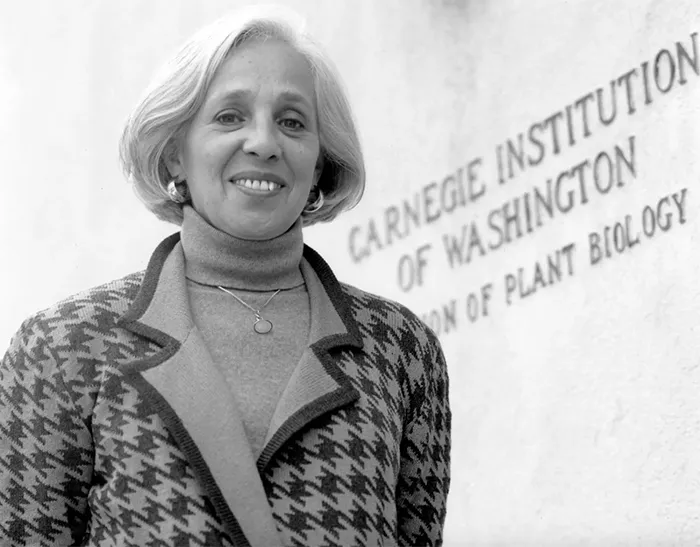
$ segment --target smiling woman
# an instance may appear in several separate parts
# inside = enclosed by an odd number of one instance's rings
[[[318,182],[322,167],[317,120],[315,114],[315,94],[311,67],[304,57],[283,40],[250,41],[243,44],[221,64],[198,112],[191,121],[177,147],[173,146],[165,160],[169,172],[178,180],[187,180],[193,206],[208,223],[225,232],[250,240],[268,240],[279,236],[287,231],[301,214],[311,190]]]
[[[441,545],[450,477],[450,413],[446,364],[435,334],[403,306],[339,282],[322,258],[303,243],[303,226],[332,219],[358,202],[365,186],[363,159],[348,100],[330,61],[304,32],[275,14],[236,13],[193,36],[155,80],[126,124],[120,148],[125,172],[145,205],[159,217],[181,227],[155,250],[147,269],[66,299],[25,320],[0,364],[0,537],[2,545],[266,545]]]

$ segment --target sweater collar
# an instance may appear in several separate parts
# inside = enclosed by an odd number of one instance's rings
[[[300,285],[303,281],[300,266],[303,250],[302,224],[300,219],[285,233],[273,239],[258,241],[246,240],[235,237],[213,227],[190,206],[185,206],[183,223],[181,229],[181,240],[185,257],[185,270],[187,278],[198,283],[208,285],[220,285],[232,288],[251,290],[266,290],[287,289]]]

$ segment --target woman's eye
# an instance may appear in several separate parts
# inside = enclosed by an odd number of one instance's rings
[[[232,112],[225,112],[218,115],[216,119],[218,123],[227,124],[232,124],[240,122],[242,118],[238,113]]]
[[[295,130],[299,130],[304,128],[304,124],[300,121],[296,119],[292,118],[286,118],[281,121],[282,126],[288,129]]]

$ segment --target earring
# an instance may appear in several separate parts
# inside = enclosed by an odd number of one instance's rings
[[[303,211],[306,214],[311,214],[316,212],[320,210],[324,204],[324,196],[322,191],[318,188],[318,196],[315,201],[306,205]]]
[[[170,200],[176,203],[180,204],[184,203],[188,200],[187,191],[186,181],[177,182],[176,179],[172,179],[167,186],[167,190]],[[182,187],[183,191],[178,188],[178,185]]]

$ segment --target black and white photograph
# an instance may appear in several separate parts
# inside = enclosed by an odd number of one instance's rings
[[[272,0],[28,0],[0,5],[0,150],[5,178],[0,233],[0,547],[698,547],[700,531],[700,198],[700,3],[689,0]]]

